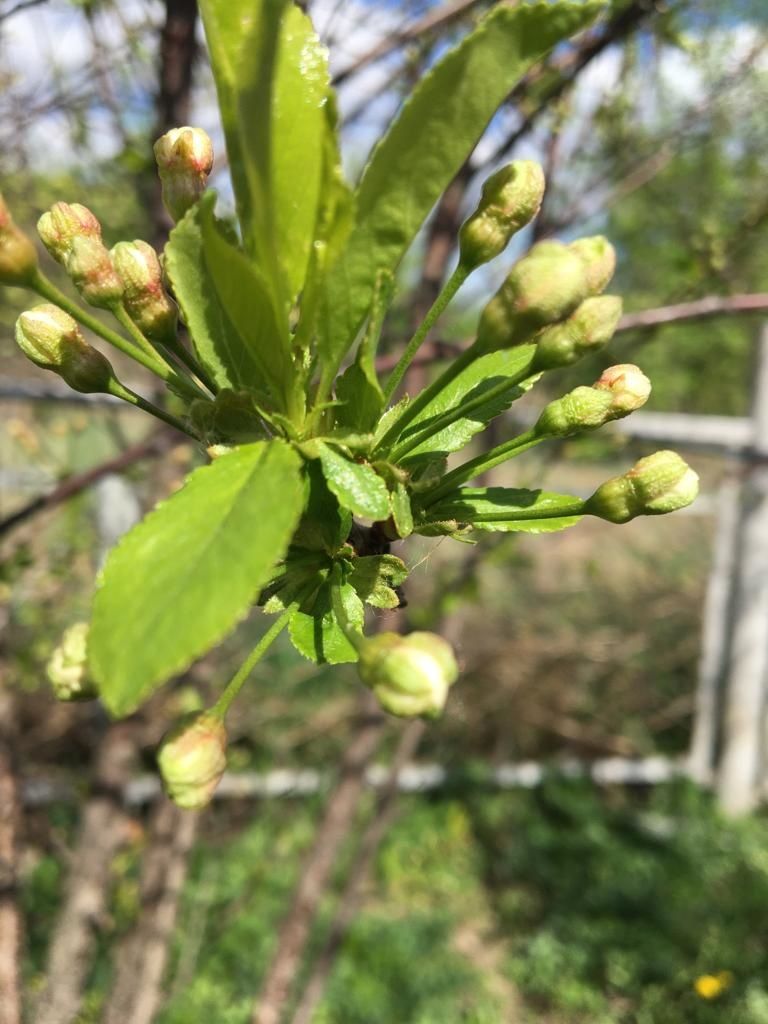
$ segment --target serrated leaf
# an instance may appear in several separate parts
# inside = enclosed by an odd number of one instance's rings
[[[357,652],[339,625],[332,605],[331,584],[326,582],[312,601],[293,614],[289,626],[290,637],[294,646],[302,655],[319,664],[337,664],[357,661]],[[341,600],[350,627],[356,631],[362,633],[364,618],[364,606],[353,587],[347,582],[340,587]]]
[[[394,272],[416,233],[485,130],[495,111],[528,69],[558,43],[589,24],[602,5],[563,2],[511,6],[499,4],[421,80],[374,151],[357,191],[356,225],[342,256],[329,277],[321,335],[321,354],[330,367],[336,367],[354,341],[370,303],[377,275],[382,270]]]
[[[220,387],[266,387],[258,364],[242,341],[219,299],[207,266],[202,237],[201,218],[203,209],[212,208],[217,197],[212,192],[206,194],[198,204],[191,208],[171,232],[165,248],[165,268],[184,321],[189,331],[198,359]]]
[[[359,556],[352,561],[352,569],[347,578],[348,583],[353,586],[361,600],[375,607],[385,609],[394,609],[400,605],[400,599],[395,589],[407,579],[408,569],[402,560],[392,555]]]
[[[426,511],[425,521],[432,524],[440,522],[453,521],[461,525],[469,525],[475,530],[536,533],[555,532],[574,525],[582,519],[582,514],[574,514],[573,509],[583,507],[583,501],[574,496],[536,490],[490,487],[486,488],[460,488],[454,494],[448,495]]]
[[[393,450],[408,441],[418,438],[424,438],[400,460],[406,466],[427,454],[442,458],[452,452],[460,450],[495,417],[510,407],[530,387],[530,381],[517,384],[511,382],[508,389],[441,429],[437,421],[447,413],[458,412],[462,404],[475,400],[507,380],[513,382],[525,376],[531,365],[535,352],[535,345],[525,345],[486,354],[473,361],[456,379],[448,384],[406,427]]]
[[[342,507],[357,515],[377,521],[387,519],[390,514],[390,504],[389,493],[385,482],[369,465],[355,462],[341,455],[328,445],[318,441],[317,449],[325,478],[329,488],[334,493]]]
[[[384,411],[374,433],[373,446],[375,448],[384,436],[386,436],[393,425],[400,417],[410,403],[410,396],[404,395],[396,404]]]
[[[382,272],[377,279],[367,326],[358,348],[354,362],[336,382],[336,397],[341,403],[336,412],[337,423],[370,432],[376,427],[385,404],[385,398],[376,372],[375,359],[382,326],[394,292],[394,280],[391,274]]]
[[[391,492],[392,510],[393,518],[398,534],[402,538],[406,538],[413,533],[414,525],[410,496],[406,487],[403,483],[398,481]]]
[[[334,554],[348,537],[352,523],[352,513],[341,506],[328,487],[319,460],[307,463],[306,469],[309,491],[305,511],[295,535],[294,542],[298,547]]]
[[[278,319],[267,284],[254,264],[224,236],[216,222],[209,204],[201,209],[201,226],[207,269],[220,305],[224,308],[251,360],[257,364],[279,406],[284,407],[286,392],[292,380],[293,372],[286,324]]]
[[[119,716],[132,711],[162,682],[182,670],[224,636],[243,617],[268,579],[275,563],[283,557],[302,510],[303,498],[300,456],[281,441],[254,443],[235,450],[191,474],[183,488],[161,504],[123,538],[111,553],[99,579],[89,643],[91,669],[108,710]]]

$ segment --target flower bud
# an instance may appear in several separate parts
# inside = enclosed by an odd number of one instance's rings
[[[69,204],[59,201],[38,219],[37,228],[39,235],[50,255],[58,262],[64,265],[69,257],[74,239],[78,237],[86,237],[101,241],[101,225],[93,213],[86,207],[80,204]]]
[[[163,202],[174,221],[180,220],[189,208],[197,202],[205,189],[207,180],[213,166],[213,148],[209,136],[201,128],[181,127],[169,131],[155,142],[154,151],[162,186]]]
[[[157,759],[164,787],[169,797],[180,807],[186,809],[200,809],[208,804],[226,768],[226,753],[227,737],[226,730],[220,719],[209,712],[199,713],[195,712],[184,717],[166,734],[161,743]]]
[[[645,404],[651,389],[650,380],[635,366],[628,364],[608,368],[593,387],[579,387],[547,405],[541,414],[534,428],[539,435],[566,436],[579,431],[597,428],[612,420],[621,418]]]
[[[544,174],[540,165],[534,161],[518,160],[502,168],[489,177],[482,186],[481,198],[476,210],[462,226],[459,233],[460,251],[460,263],[469,268],[473,268],[493,259],[505,249],[512,236],[534,218],[540,208],[545,188]]]
[[[31,284],[37,271],[38,259],[35,247],[31,239],[15,224],[1,194],[0,196],[0,284],[21,286]]]
[[[79,622],[67,629],[63,635],[61,642],[53,652],[47,666],[46,671],[57,699],[68,702],[95,699],[98,694],[94,683],[87,676],[87,642],[89,627],[87,622]]]
[[[130,242],[118,242],[110,252],[113,264],[124,285],[123,301],[127,311],[144,335],[154,342],[176,341],[177,309],[164,288],[162,271],[157,254],[149,244],[141,240]]]
[[[83,298],[90,304],[99,308],[111,309],[121,302],[123,294],[123,284],[112,263],[109,252],[100,240],[89,236],[79,235],[72,240],[70,252],[66,262],[66,269]]]
[[[588,295],[587,275],[584,260],[561,242],[546,241],[533,246],[527,255],[517,262],[497,293],[484,309],[479,323],[477,345],[480,351],[489,351],[512,347],[527,341],[543,327],[558,322],[571,314]]]
[[[622,299],[614,296],[596,296],[587,299],[579,305],[567,320],[544,329],[537,339],[536,355],[532,369],[536,372],[569,365],[577,361],[587,354],[602,347],[611,340],[622,312]]]
[[[435,633],[415,632],[405,636],[389,632],[367,638],[361,648],[358,665],[362,681],[369,686],[385,710],[400,717],[437,717],[445,705],[449,688],[458,677],[458,669],[451,646]]]
[[[41,304],[21,314],[16,323],[15,337],[20,348],[29,359],[37,365],[60,375],[74,390],[85,393],[108,392],[115,375],[108,360],[85,341],[77,324],[72,317],[55,305]]]
[[[616,477],[602,484],[586,503],[585,512],[614,523],[624,523],[640,515],[658,515],[674,511],[687,506],[693,502],[699,491],[699,477],[676,452],[665,450],[640,459],[632,469],[622,476]]]
[[[604,236],[590,236],[571,243],[568,248],[583,260],[587,271],[588,294],[593,296],[601,294],[613,276],[616,264],[616,255],[614,247]]]

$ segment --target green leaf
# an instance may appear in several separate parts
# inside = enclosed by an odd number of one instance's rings
[[[215,220],[211,206],[207,205],[201,209],[202,234],[208,273],[218,300],[238,332],[242,344],[251,360],[257,364],[278,405],[284,408],[287,394],[293,381],[293,371],[286,323],[277,318],[267,285],[255,265],[238,249],[227,240]]]
[[[331,583],[325,582],[315,598],[292,615],[289,626],[290,638],[295,647],[302,655],[320,664],[324,663],[337,664],[357,661],[357,652],[339,625],[332,607]],[[350,628],[362,633],[364,618],[364,605],[355,590],[348,582],[340,587],[341,600]]]
[[[218,91],[240,220],[248,253],[256,259],[279,309],[288,306],[304,284],[316,227],[324,166],[327,124],[325,110],[329,85],[326,49],[319,42],[307,15],[286,0],[263,0],[258,5],[251,0],[202,0],[201,7]]]
[[[357,192],[356,224],[345,251],[328,279],[321,351],[329,367],[336,368],[355,338],[370,304],[377,274],[382,270],[394,272],[414,236],[483,133],[494,113],[521,77],[556,44],[586,26],[598,12],[602,4],[561,2],[511,6],[498,4],[458,46],[439,61],[418,85],[373,153]]]
[[[409,423],[393,449],[405,441],[420,436],[424,438],[402,460],[404,466],[426,454],[443,457],[462,448],[496,416],[507,409],[533,385],[534,377],[520,384],[511,383],[509,389],[474,409],[465,416],[461,416],[449,425],[434,431],[433,426],[439,418],[449,412],[459,412],[461,405],[473,401],[502,383],[506,379],[513,381],[528,371],[535,353],[535,345],[523,345],[486,354],[473,361],[455,380],[451,382]]]
[[[372,305],[367,326],[356,355],[355,361],[338,380],[336,386],[336,397],[343,404],[335,410],[338,424],[354,427],[369,432],[376,427],[385,404],[385,398],[376,372],[375,361],[378,344],[384,320],[394,292],[394,279],[391,274],[383,272],[377,278]]]
[[[554,532],[573,526],[583,517],[573,513],[574,508],[580,508],[585,503],[574,496],[536,490],[490,487],[486,488],[461,488],[427,510],[425,519],[430,523],[453,522],[470,525],[476,530],[537,533]]]
[[[205,258],[201,224],[203,210],[212,210],[216,200],[215,193],[209,192],[184,217],[171,232],[165,251],[165,268],[184,321],[189,331],[198,359],[220,387],[265,386],[258,363],[240,338],[217,295]]]
[[[392,609],[399,607],[400,599],[394,588],[400,585],[408,578],[408,568],[402,560],[392,555],[359,556],[353,560],[351,572],[347,578],[348,583],[354,588],[361,600],[377,608]]]
[[[398,534],[402,538],[406,538],[413,533],[414,523],[410,498],[407,488],[402,482],[397,481],[391,494],[393,517]]]
[[[300,457],[280,440],[244,446],[191,473],[184,487],[152,512],[119,543],[109,556],[99,581],[89,642],[91,668],[108,709],[118,716],[134,710],[159,684],[182,670],[224,636],[248,610],[286,550],[302,509],[303,497]]]
[[[390,499],[386,484],[382,478],[368,465],[349,460],[321,441],[316,443],[322,468],[329,488],[336,496],[340,504],[354,514],[377,521],[387,519],[390,514]]]
[[[319,461],[311,461],[306,466],[309,494],[304,514],[294,538],[294,542],[297,547],[312,550],[323,551],[331,555],[335,554],[348,537],[352,523],[352,515],[350,511],[340,506],[338,500],[331,492],[327,484]]]

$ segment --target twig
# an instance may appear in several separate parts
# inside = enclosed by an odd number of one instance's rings
[[[385,717],[378,709],[372,697],[366,692],[362,698],[361,720],[358,730],[342,760],[338,782],[328,801],[312,847],[303,866],[289,912],[280,929],[276,951],[263,982],[261,993],[253,1009],[252,1024],[278,1024],[295,978],[318,906],[327,884],[334,861],[353,823],[364,785],[364,774],[381,741]]]
[[[120,473],[136,463],[145,459],[157,456],[177,440],[176,434],[164,429],[158,431],[147,440],[132,446],[116,456],[86,471],[68,477],[47,494],[36,498],[18,511],[0,521],[0,539],[37,514],[59,505],[87,489],[104,477],[113,473]]]
[[[128,834],[120,794],[128,779],[136,750],[135,731],[131,725],[122,724],[109,727],[97,751],[92,793],[85,806],[72,859],[72,867],[64,900],[49,948],[45,983],[36,1008],[35,1024],[73,1024],[78,1016],[96,942],[96,935],[106,912],[112,860]]]
[[[311,1024],[312,1017],[322,997],[338,953],[363,901],[364,887],[381,843],[395,820],[398,810],[399,780],[402,769],[413,757],[424,733],[425,725],[420,721],[412,721],[403,729],[387,782],[379,797],[370,822],[362,838],[344,890],[341,896],[324,946],[320,952],[299,1004],[291,1020],[291,1024]]]
[[[143,858],[140,888],[141,907],[137,924],[123,942],[115,958],[116,968],[115,980],[103,1014],[103,1024],[151,1024],[161,1005],[163,996],[162,982],[168,960],[169,946],[176,920],[180,898],[187,872],[189,854],[195,839],[199,819],[196,814],[179,810],[166,797],[161,797],[156,805],[151,824],[148,848]]]
[[[27,9],[42,5],[48,0],[20,0],[20,2],[5,11],[0,11],[0,23],[5,21]]]
[[[0,1024],[21,1024],[20,956],[23,926],[21,913],[18,903],[18,873],[19,835],[21,820],[21,806],[13,746],[14,728],[14,700],[11,693],[0,693]]]

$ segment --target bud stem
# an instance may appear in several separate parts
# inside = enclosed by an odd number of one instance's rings
[[[118,322],[131,337],[137,346],[149,356],[153,357],[161,363],[167,373],[173,375],[173,383],[191,397],[208,399],[210,397],[204,393],[201,388],[185,375],[180,374],[152,344],[134,322],[121,302],[111,310]],[[170,382],[171,378],[167,376],[165,379]]]
[[[261,638],[226,687],[224,691],[212,709],[210,713],[223,721],[231,704],[236,697],[255,666],[261,659],[269,647],[288,624],[293,613],[306,595],[305,593],[302,598],[290,605]]]
[[[192,397],[199,398],[201,393],[188,381],[180,376],[153,352],[151,356],[142,348],[138,348],[115,331],[106,326],[97,318],[73,301],[63,292],[58,289],[42,272],[38,271],[29,286],[44,298],[61,308],[86,328],[165,381],[183,390]]]
[[[462,464],[442,478],[438,487],[424,495],[423,507],[430,507],[458,486],[470,480],[486,471],[536,445],[547,436],[538,433],[534,427],[507,442]]]
[[[529,365],[512,377],[506,378],[492,388],[467,402],[460,404],[434,420],[430,420],[424,427],[392,450],[389,458],[394,462],[400,461],[427,438],[435,435],[458,420],[467,416],[475,410],[503,395],[508,391],[527,380],[531,375],[530,370],[535,357],[535,350],[533,350]]]
[[[384,390],[385,401],[388,403],[401,381],[420,346],[439,317],[458,291],[473,269],[460,262],[428,312],[421,325],[411,339],[387,381]]]
[[[161,343],[188,368],[212,394],[216,395],[220,389],[213,379],[202,366],[197,359],[183,344],[178,338],[169,339]]]
[[[198,442],[200,438],[188,428],[181,420],[145,399],[126,387],[115,379],[110,385],[108,393],[142,410],[159,419]]]

